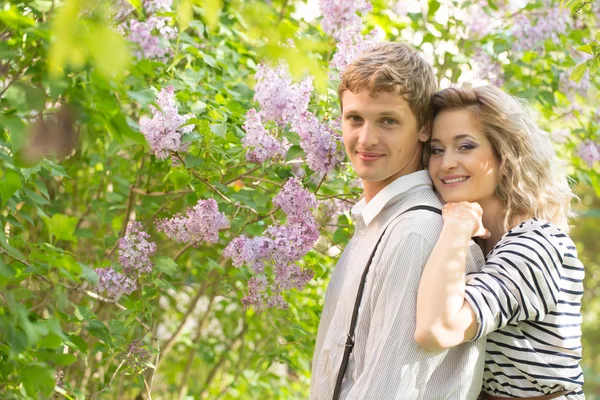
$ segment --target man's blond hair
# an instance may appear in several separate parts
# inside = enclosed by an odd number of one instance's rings
[[[373,97],[382,92],[395,92],[404,96],[408,102],[420,129],[430,120],[430,101],[437,88],[437,82],[432,68],[417,52],[414,48],[405,43],[395,43],[387,42],[378,44],[362,53],[358,58],[349,65],[342,75],[338,91],[338,95],[343,108],[343,94],[347,90],[353,93],[358,93],[367,89]]]

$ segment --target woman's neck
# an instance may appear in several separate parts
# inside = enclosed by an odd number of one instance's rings
[[[505,207],[498,198],[494,197],[486,201],[479,201],[483,211],[482,220],[484,226],[491,234],[490,238],[483,240],[484,246],[484,253],[487,254],[500,240],[506,232],[504,228]]]

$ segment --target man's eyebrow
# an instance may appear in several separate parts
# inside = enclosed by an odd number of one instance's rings
[[[453,139],[455,142],[463,139],[468,138],[475,140],[473,141],[478,141],[476,138],[468,134],[459,134],[461,135],[456,135]],[[432,138],[430,142],[434,142],[441,143],[441,140],[436,138]]]

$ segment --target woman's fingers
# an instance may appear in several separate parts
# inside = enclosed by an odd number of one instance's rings
[[[442,211],[442,215],[445,221],[454,220],[471,226],[472,230],[472,236],[476,236],[484,238],[490,238],[490,232],[483,226],[482,217],[483,212],[479,203],[463,202],[457,203],[448,203],[443,206]]]

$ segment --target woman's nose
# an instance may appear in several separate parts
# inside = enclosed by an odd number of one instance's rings
[[[441,163],[442,170],[446,171],[454,169],[457,167],[457,162],[455,157],[452,152],[445,152],[442,159],[442,165]]]

